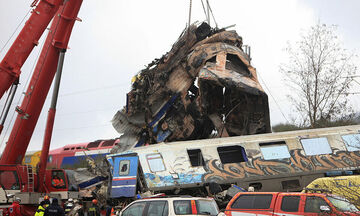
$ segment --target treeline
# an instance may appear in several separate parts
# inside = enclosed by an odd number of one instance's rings
[[[274,132],[291,131],[296,130],[311,129],[316,128],[335,127],[340,126],[353,125],[360,124],[360,112],[356,114],[351,116],[344,117],[333,121],[329,121],[324,119],[319,121],[314,127],[289,123],[282,123],[272,126],[272,131]]]

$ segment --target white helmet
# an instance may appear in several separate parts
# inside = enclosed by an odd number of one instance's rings
[[[19,202],[20,203],[21,202],[21,198],[17,197],[15,197],[15,201]]]
[[[73,202],[73,200],[74,199],[70,198],[69,197],[68,202]]]

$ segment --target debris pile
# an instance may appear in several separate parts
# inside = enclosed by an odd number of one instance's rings
[[[119,145],[113,149],[114,153],[133,147],[163,142],[233,136],[271,132],[269,115],[268,98],[258,81],[256,71],[250,64],[250,56],[242,50],[242,38],[234,31],[228,31],[224,29],[213,29],[206,23],[201,24],[193,24],[184,30],[170,51],[160,58],[153,61],[133,78],[132,90],[127,94],[127,104],[123,109],[117,112],[113,118],[112,123],[115,129],[122,134]]]

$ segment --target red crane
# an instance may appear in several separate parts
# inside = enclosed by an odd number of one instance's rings
[[[49,149],[55,114],[57,96],[64,56],[74,23],[77,19],[77,16],[83,0],[35,0],[31,6],[37,6],[32,10],[32,14],[0,64],[0,99],[10,87],[17,85],[21,68],[41,36],[52,19],[52,23],[44,45],[23,100],[21,106],[16,108],[18,114],[7,143],[0,160],[0,204],[7,204],[12,201],[6,197],[1,197],[7,194],[7,190],[18,191],[14,196],[22,196],[22,200],[26,200],[23,215],[33,215],[32,211],[34,204],[39,204],[39,198],[45,193],[57,192],[61,195],[68,190],[68,181],[63,170],[45,170]],[[55,74],[57,74],[51,106],[49,110],[47,124],[38,172],[34,174],[30,167],[20,165],[26,151]],[[63,185],[54,185],[54,178],[59,178],[63,181]],[[5,120],[5,116],[0,123],[0,134]],[[9,93],[14,94],[14,87]],[[9,108],[6,108],[6,114]],[[13,96],[11,94],[10,101]]]

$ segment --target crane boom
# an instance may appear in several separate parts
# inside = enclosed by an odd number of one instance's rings
[[[24,156],[38,119],[55,74],[59,58],[60,50],[67,48],[68,43],[74,23],[83,0],[73,0],[67,2],[59,8],[58,16],[54,16],[54,19],[39,58],[21,106],[17,108],[18,115],[11,132],[9,139],[0,159],[0,165],[20,164]]]
[[[63,0],[41,0],[35,9],[32,10],[32,14],[28,20],[20,33],[9,50],[0,64],[0,100],[4,93],[9,89],[13,82],[17,80],[21,72],[21,68],[33,49],[38,43],[39,39],[54,16],[56,12],[63,3]]]

